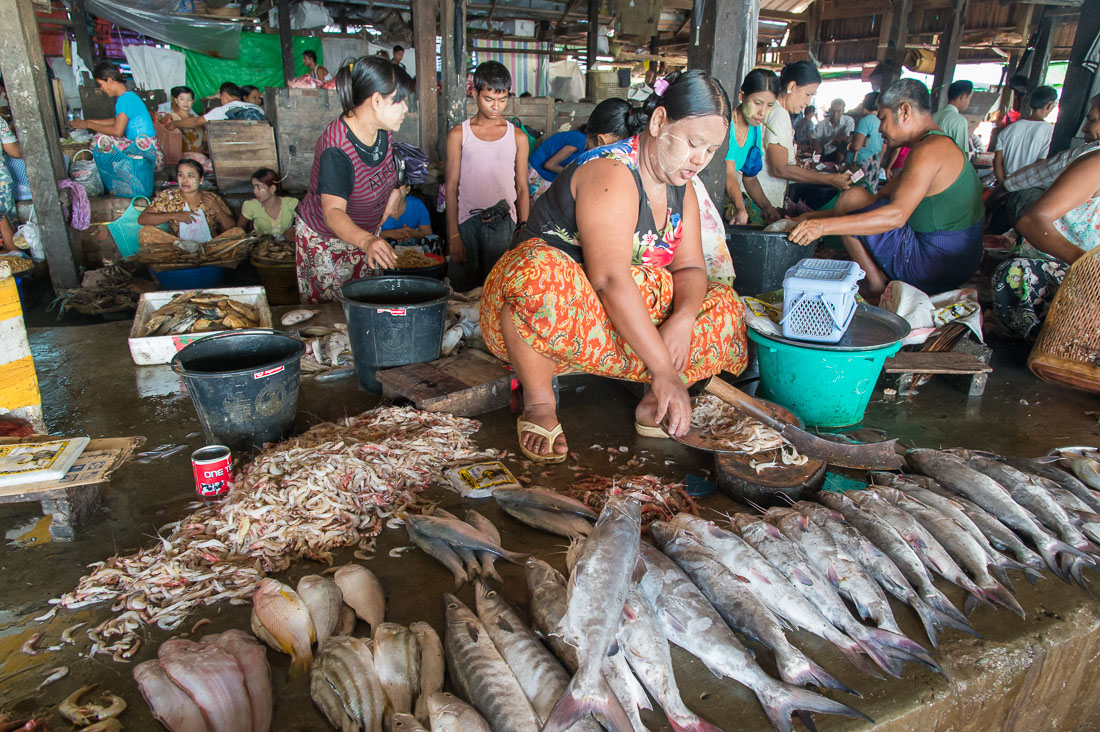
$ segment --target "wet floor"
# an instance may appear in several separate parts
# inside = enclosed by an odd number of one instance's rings
[[[103,505],[75,542],[51,542],[36,504],[0,506],[0,577],[0,710],[26,715],[48,713],[55,730],[67,727],[53,709],[67,695],[88,682],[124,697],[131,706],[122,718],[128,729],[158,730],[130,677],[132,665],[115,663],[105,656],[83,658],[89,641],[78,631],[78,648],[28,657],[18,650],[32,633],[43,632],[42,647],[57,643],[62,630],[75,622],[97,623],[111,614],[105,605],[63,613],[46,624],[32,620],[50,609],[47,601],[74,587],[86,564],[151,543],[159,527],[185,515],[194,496],[188,454],[205,443],[201,437],[186,437],[201,430],[191,403],[166,367],[134,367],[127,349],[128,321],[76,327],[31,330],[30,337],[50,433],[99,437],[146,436],[146,446],[186,444],[188,449],[164,459],[123,466],[102,490]],[[1097,398],[1037,382],[1023,367],[1025,351],[999,347],[986,395],[972,399],[952,383],[933,381],[908,402],[884,402],[880,386],[863,422],[917,445],[977,448],[1018,455],[1038,455],[1057,445],[1098,443]],[[637,470],[680,481],[688,474],[711,475],[711,458],[676,444],[634,437],[632,430],[633,396],[614,383],[584,377],[564,385],[561,416],[570,443],[588,470],[609,476],[620,472],[627,457],[613,457],[605,448],[625,446],[645,464]],[[387,550],[408,543],[402,529],[384,531],[375,560],[366,564],[380,576],[388,596],[387,619],[402,623],[425,619],[442,630],[441,593],[451,589],[450,574],[416,550],[391,560]],[[907,668],[904,681],[879,681],[857,674],[833,648],[796,634],[794,639],[830,671],[865,694],[852,705],[882,720],[949,688],[943,679],[921,669]],[[1034,589],[1021,582],[1020,601],[1030,614],[1024,622],[1009,612],[978,608],[974,623],[991,644],[1010,643],[1028,633],[1049,629],[1090,600],[1084,592],[1047,579]],[[747,691],[732,681],[718,681],[696,661],[677,651],[675,657],[685,699],[696,711],[727,729],[766,729],[766,721]],[[302,384],[297,428],[360,412],[379,403],[350,380],[321,385],[307,378]],[[329,728],[309,700],[307,683],[288,681],[289,658],[269,651],[276,689],[275,730],[324,730]],[[497,512],[491,502],[465,501],[440,490],[436,493],[451,510],[477,507],[499,526],[505,548],[533,552],[562,568],[563,539],[536,532]],[[483,446],[515,450],[514,416],[504,408],[485,416],[477,440]],[[224,605],[193,616],[212,620],[200,633],[248,627],[248,608]],[[526,604],[521,568],[503,565],[504,595],[518,606]],[[135,662],[155,657],[156,647],[173,634],[148,628]],[[935,656],[944,660],[974,645],[950,633]],[[323,565],[302,560],[278,578],[293,584],[300,576],[325,569]],[[568,482],[575,473],[560,465],[535,479],[550,487]],[[904,630],[920,642],[924,640],[913,612],[894,607]],[[865,723],[818,717],[821,730],[862,729]],[[67,665],[69,676],[39,691],[34,690],[49,670]],[[707,509],[728,510],[733,502],[720,496],[703,501]],[[651,729],[669,729],[666,721],[653,715]],[[961,594],[949,588],[949,596],[961,603]],[[459,596],[473,603],[468,587]],[[350,561],[350,549],[336,560]],[[767,666],[767,652],[758,655]]]

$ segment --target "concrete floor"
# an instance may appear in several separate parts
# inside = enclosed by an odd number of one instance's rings
[[[149,544],[159,526],[183,516],[194,495],[187,455],[204,440],[184,436],[201,431],[189,398],[171,390],[174,381],[165,367],[135,367],[130,360],[126,342],[129,321],[72,327],[35,328],[29,333],[51,434],[86,434],[96,437],[146,435],[146,446],[185,442],[190,449],[164,460],[124,466],[103,490],[103,508],[74,543],[50,543],[34,504],[0,507],[0,529],[9,539],[0,546],[0,710],[26,714],[46,712],[81,685],[92,683],[124,697],[131,706],[122,719],[128,729],[157,729],[131,678],[131,665],[119,665],[102,656],[88,660],[70,651],[27,657],[18,650],[31,633],[43,631],[50,644],[64,627],[83,619],[94,625],[109,614],[108,607],[94,607],[62,615],[44,627],[31,619],[47,610],[47,601],[72,588],[88,563]],[[859,674],[838,653],[813,639],[796,636],[796,641],[829,670],[863,693],[864,699],[844,699],[891,729],[916,729],[912,714],[935,702],[972,716],[997,695],[976,685],[991,665],[1021,676],[1042,645],[1060,638],[1084,637],[1100,628],[1093,598],[1050,577],[1034,588],[1018,583],[1026,621],[1006,611],[979,608],[973,618],[984,642],[949,632],[935,653],[955,683],[911,666],[902,680],[879,681]],[[909,402],[883,402],[881,385],[863,422],[917,445],[978,448],[1019,455],[1038,455],[1057,445],[1098,444],[1098,398],[1037,382],[1023,367],[1026,351],[995,343],[994,370],[984,397],[972,399],[948,383],[932,382]],[[632,434],[632,396],[612,383],[585,377],[563,390],[561,418],[573,448],[592,471],[610,475],[617,471],[604,447],[624,445],[648,459],[643,469],[674,480],[713,469],[711,458],[673,443],[637,438]],[[442,629],[441,592],[450,590],[450,574],[418,551],[390,560],[388,549],[408,543],[402,530],[385,530],[376,559],[367,565],[380,576],[388,594],[387,619],[407,624],[422,618]],[[726,730],[768,728],[751,694],[734,682],[717,680],[694,659],[674,651],[684,698],[694,709]],[[359,390],[354,380],[323,384],[307,379],[302,384],[297,428],[375,407],[378,398]],[[276,689],[276,731],[329,729],[309,700],[307,683],[287,683],[289,657],[270,652]],[[491,502],[470,502],[499,525],[506,548],[533,552],[562,567],[562,539],[533,531],[496,511]],[[504,409],[484,416],[479,444],[515,450],[514,416]],[[225,605],[200,616],[213,620],[202,632],[248,627],[249,608]],[[522,569],[505,565],[503,593],[517,605],[525,605]],[[153,628],[134,661],[150,659],[169,634]],[[61,665],[71,668],[69,676],[39,692],[34,690],[46,670]],[[894,608],[903,627],[918,643],[925,640],[909,608]],[[818,716],[821,730],[867,729],[867,724]],[[324,567],[302,560],[280,579],[290,582]],[[540,481],[549,486],[567,482],[574,473],[558,466]],[[1094,723],[1066,720],[1045,729],[1095,729]],[[708,509],[727,510],[734,504],[720,495],[703,502]],[[456,495],[440,493],[447,508],[465,506]],[[1095,697],[1067,698],[1062,691],[1065,704],[1095,704]],[[652,729],[669,729],[663,717],[653,716]],[[1046,719],[1056,719],[1060,711],[1046,707]],[[51,710],[55,730],[66,724]],[[961,604],[961,591],[945,588]],[[771,664],[767,652],[760,652],[761,662]],[[460,596],[473,603],[468,587]],[[350,550],[337,561],[351,561]]]

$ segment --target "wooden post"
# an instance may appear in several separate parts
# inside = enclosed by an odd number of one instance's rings
[[[72,21],[77,53],[89,69],[94,69],[96,61],[94,49],[88,30],[87,21],[83,0],[73,0],[70,9],[70,17]]]
[[[1059,17],[1048,13],[1045,8],[1041,17],[1034,47],[1028,86],[1029,93],[1036,88],[1045,84],[1048,67],[1050,63],[1052,42],[1052,35]]]
[[[931,92],[933,111],[941,110],[948,102],[948,92],[957,64],[968,7],[969,0],[953,0],[950,18],[947,22],[945,31],[941,33],[938,40],[933,85]]]
[[[755,29],[747,27],[745,20],[748,4],[757,0],[696,0],[693,12],[700,21],[693,34],[697,41],[688,51],[688,68],[705,70],[723,85],[732,102],[744,76],[752,68],[745,65],[747,56],[743,51],[747,45],[754,45]],[[724,199],[725,177],[725,158],[728,147],[727,138],[713,157],[711,164],[699,175],[715,203],[721,210]]]
[[[884,61],[885,72],[882,83],[883,91],[900,78],[906,53],[906,47],[910,17],[912,13],[912,0],[893,0],[889,36]]]
[[[1019,51],[1011,51],[1006,65],[1006,69],[999,108],[1002,113],[1007,112],[1012,106],[1013,93],[1009,83],[1014,75],[1020,72],[1021,63],[1023,59],[1023,53]],[[1035,5],[1017,5],[1013,11],[1019,15],[1016,26],[1016,31],[1021,37],[1028,38],[1031,32],[1031,26],[1035,8]]]
[[[881,19],[879,29],[879,40],[876,58],[876,62],[881,65],[885,62],[889,45],[890,36],[893,20],[893,9],[892,5],[888,4],[881,14]],[[878,90],[883,91],[884,89]]]
[[[448,131],[466,119],[466,102],[467,44],[465,28],[466,22],[466,0],[439,0],[440,34],[442,38],[441,54],[442,58],[442,110],[438,116],[441,127],[439,135],[439,145],[444,148]]]
[[[1096,73],[1086,66],[1086,62],[1094,62],[1096,58],[1089,58],[1093,45],[1100,36],[1100,0],[1085,0],[1082,6],[1060,101],[1058,117],[1049,150],[1051,155],[1069,148],[1080,127],[1087,112],[1088,101],[1093,88]]]
[[[810,6],[804,11],[807,15],[806,36],[808,51],[811,61],[816,65],[821,66],[820,53],[820,42],[824,0],[814,0]]]
[[[586,96],[589,101],[596,101],[596,76],[594,70],[598,53],[599,13],[599,0],[587,0],[587,21],[586,50]]]
[[[438,104],[436,66],[436,38],[438,34],[436,18],[438,4],[433,0],[413,0],[412,7],[413,37],[413,45],[416,52],[416,65],[415,69],[419,118],[420,146],[432,159],[440,159],[437,148],[439,140]]]
[[[290,22],[290,0],[278,0],[278,19],[284,81],[285,84],[295,77],[295,63]]]
[[[57,181],[67,177],[59,140],[59,131],[50,101],[51,95],[39,33],[32,0],[4,0],[0,5],[0,70],[5,81],[11,109],[23,152],[42,241],[48,261],[51,281],[55,289],[77,288],[78,282],[74,251],[76,240],[75,232],[70,232],[60,202]]]

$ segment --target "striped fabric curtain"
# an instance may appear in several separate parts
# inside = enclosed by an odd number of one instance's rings
[[[538,85],[540,60],[547,57],[536,54],[510,53],[492,53],[478,50],[477,54],[479,62],[489,60],[499,61],[507,67],[513,78],[513,91],[517,96],[526,92],[537,96],[539,92]],[[549,50],[549,44],[531,41],[494,41],[485,42],[496,48],[543,50]]]

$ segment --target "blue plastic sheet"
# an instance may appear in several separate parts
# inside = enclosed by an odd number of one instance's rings
[[[237,59],[240,51],[241,26],[239,22],[198,18],[192,15],[174,12],[180,4],[180,0],[85,0],[86,10],[95,15],[123,27],[186,49],[217,58]]]

